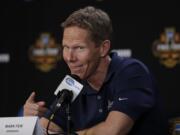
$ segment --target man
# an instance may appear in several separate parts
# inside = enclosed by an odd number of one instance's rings
[[[63,57],[69,68],[72,74],[79,76],[83,81],[84,87],[83,89],[71,106],[72,114],[73,130],[79,135],[154,135],[166,135],[164,124],[160,116],[158,100],[158,96],[150,73],[146,66],[138,60],[127,58],[127,59],[118,57],[115,53],[110,53],[112,28],[111,21],[108,15],[102,10],[91,7],[86,7],[74,12],[68,17],[62,25],[64,29],[62,42],[63,50]],[[43,116],[40,121],[42,126],[46,129],[48,122],[47,118],[49,113],[44,106],[44,102],[40,102],[36,103],[34,100],[35,94],[33,92],[24,105],[24,116],[33,115]],[[65,112],[62,108],[57,113],[49,127],[49,131],[54,132],[58,132],[67,131],[67,126]]]

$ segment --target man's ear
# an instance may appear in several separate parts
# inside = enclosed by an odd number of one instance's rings
[[[100,50],[101,54],[101,57],[105,57],[109,52],[111,43],[110,40],[106,40],[102,42]]]

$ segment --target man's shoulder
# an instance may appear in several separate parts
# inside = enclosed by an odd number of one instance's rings
[[[120,57],[117,55],[113,55],[115,56],[111,56],[112,60],[111,65],[109,69],[110,69],[109,71],[115,75],[115,74],[119,76],[121,74],[122,77],[122,73],[127,76],[128,75],[133,76],[135,74],[141,74],[145,75],[145,74],[149,76],[151,74],[149,69],[143,62],[138,59],[131,57]]]
[[[111,56],[112,60],[112,66],[115,67],[117,68],[115,69],[123,69],[130,66],[133,67],[133,66],[137,66],[137,65],[141,67],[147,68],[145,64],[141,61],[138,59],[130,57],[121,57],[115,54],[114,54]]]

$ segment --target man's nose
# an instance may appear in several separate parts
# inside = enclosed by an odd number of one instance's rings
[[[75,51],[72,50],[74,49],[69,49],[67,56],[67,60],[70,62],[71,62],[75,61],[76,57],[75,56]]]

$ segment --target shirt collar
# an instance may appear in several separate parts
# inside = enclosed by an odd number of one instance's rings
[[[116,59],[118,56],[116,52],[111,52],[113,53],[110,53],[111,60],[110,64],[108,68],[108,70],[104,83],[107,83],[111,78],[116,70],[117,70],[114,63],[116,62]]]
[[[110,53],[111,61],[109,65],[107,74],[104,82],[103,85],[106,83],[108,83],[108,82],[111,78],[117,69],[116,70],[115,64],[112,64],[116,62],[116,58],[118,57],[117,53],[113,52],[114,53]],[[99,91],[94,90],[88,83],[88,82],[84,80],[83,82],[84,88],[82,91],[83,94],[89,94],[87,95],[92,94],[97,94]]]

